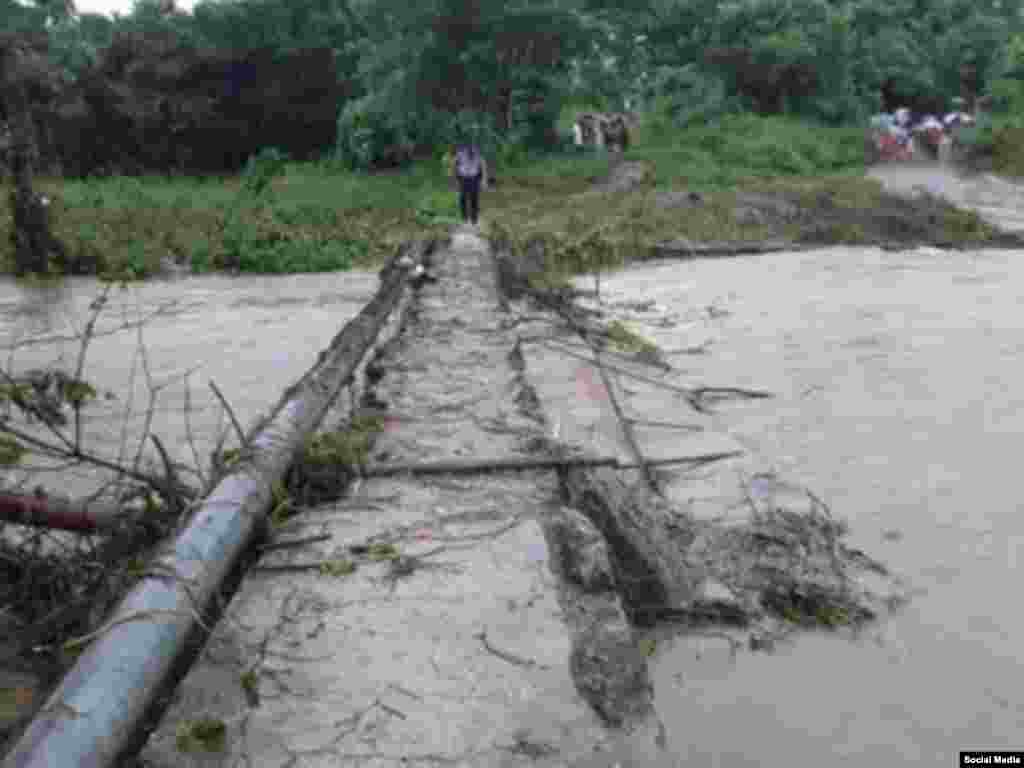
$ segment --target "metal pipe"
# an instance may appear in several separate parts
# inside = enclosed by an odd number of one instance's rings
[[[127,596],[44,705],[2,764],[6,768],[111,768],[129,748],[191,634],[200,626],[199,613],[207,606],[264,523],[275,483],[280,482],[307,435],[319,424],[329,406],[352,377],[405,292],[412,269],[398,265],[400,250],[381,274],[382,285],[372,300],[342,329],[309,372],[288,389],[263,426],[254,429],[245,456],[215,488],[185,530],[155,562],[152,571],[174,575],[145,577]],[[418,262],[432,249],[433,241],[402,248]]]

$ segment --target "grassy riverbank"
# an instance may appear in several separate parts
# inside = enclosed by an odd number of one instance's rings
[[[859,129],[824,127],[788,119],[738,115],[685,130],[675,129],[666,119],[646,117],[624,159],[643,163],[649,172],[639,186],[627,192],[583,195],[610,172],[609,158],[604,152],[568,150],[560,154],[518,157],[493,164],[498,184],[483,194],[484,219],[523,236],[541,234],[558,238],[600,227],[604,239],[635,246],[678,237],[696,241],[757,240],[772,236],[799,239],[808,235],[808,223],[799,212],[828,213],[832,223],[811,231],[812,242],[872,242],[876,235],[862,222],[889,204],[877,183],[864,178],[863,132]],[[233,178],[119,177],[78,181],[43,178],[37,186],[50,198],[55,230],[83,269],[123,278],[148,276],[169,260],[190,265],[194,271],[225,270],[271,273],[338,270],[375,265],[405,238],[446,231],[457,218],[457,195],[439,154],[398,172],[371,174],[353,173],[330,163],[285,164],[263,189],[253,193],[252,173]],[[984,226],[969,216],[935,224],[944,239],[985,239]],[[0,261],[8,270],[11,263],[10,214],[6,206],[0,213]],[[747,194],[774,196],[777,204],[752,206]],[[834,212],[851,211],[845,224]]]

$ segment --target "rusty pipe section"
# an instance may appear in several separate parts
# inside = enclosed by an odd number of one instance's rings
[[[90,533],[115,527],[126,516],[121,506],[115,503],[95,502],[88,499],[78,500],[56,496],[5,493],[0,495],[0,520],[27,526],[54,528],[85,533]]]
[[[311,370],[287,391],[265,421],[251,431],[246,454],[209,495],[186,528],[153,563],[151,572],[128,594],[37,715],[3,763],[4,768],[109,768],[125,755],[191,634],[201,625],[201,614],[265,522],[274,484],[280,482],[305,438],[315,429],[338,394],[353,379],[363,359],[410,285],[417,266],[432,252],[434,241],[417,241],[403,246],[381,272],[382,285],[372,300],[338,334]]]

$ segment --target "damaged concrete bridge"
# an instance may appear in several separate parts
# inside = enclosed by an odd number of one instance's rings
[[[660,378],[652,363],[598,348],[593,320],[575,310],[571,299],[546,302],[532,295],[507,248],[459,228],[447,242],[406,246],[383,271],[381,292],[248,438],[243,456],[93,640],[8,756],[4,766],[254,766],[272,768],[344,766],[586,767],[677,766],[648,672],[652,629],[669,621],[689,632],[712,626],[736,648],[762,649],[803,620],[852,625],[878,615],[884,602],[859,576],[884,573],[880,565],[840,544],[843,531],[809,495],[794,494],[789,508],[755,509],[751,520],[727,526],[701,519],[668,500],[667,483],[686,481],[659,468],[742,460],[738,445],[707,427],[703,406],[724,397],[763,394],[731,390],[685,390]],[[337,467],[348,487],[339,498],[283,499],[289,466],[309,432],[337,430],[373,418],[380,427],[361,472]],[[626,414],[629,392],[615,372],[681,403],[677,440],[648,443],[639,420]]]

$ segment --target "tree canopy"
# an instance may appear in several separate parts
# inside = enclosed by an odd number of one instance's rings
[[[284,56],[311,50],[331,51],[334,79],[345,84],[345,100],[335,105],[338,150],[356,166],[399,162],[472,126],[490,140],[550,146],[558,142],[556,119],[567,99],[613,109],[643,101],[684,122],[731,110],[797,114],[833,123],[861,120],[870,112],[905,104],[919,110],[939,111],[955,96],[1008,91],[1024,76],[1023,0],[597,0],[314,0],[202,0],[191,13],[180,12],[171,0],[137,0],[131,12],[115,18],[76,12],[72,0],[0,0],[0,33],[47,36],[50,57],[69,83],[96,72],[125,35],[167,37],[198,50],[257,51]]]

